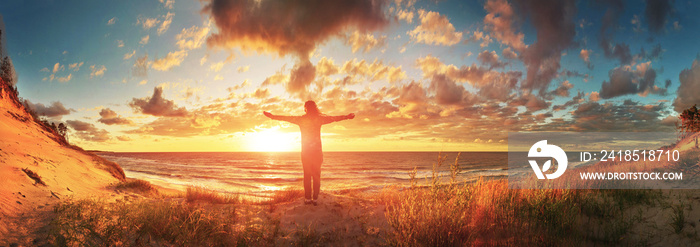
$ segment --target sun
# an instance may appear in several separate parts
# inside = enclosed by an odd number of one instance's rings
[[[300,145],[298,142],[298,133],[284,133],[279,131],[278,128],[273,128],[269,129],[265,129],[254,132],[247,135],[248,151],[261,152],[286,152],[295,150]]]

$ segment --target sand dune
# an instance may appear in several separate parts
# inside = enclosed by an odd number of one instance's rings
[[[108,167],[109,162],[89,153],[69,147],[59,142],[54,134],[32,120],[31,116],[21,105],[8,89],[5,83],[0,80],[0,235],[5,239],[10,239],[14,236],[23,236],[36,218],[29,216],[43,210],[50,210],[50,206],[62,200],[69,198],[84,198],[97,197],[110,192],[106,187],[111,183],[119,182],[124,176],[119,167]]]

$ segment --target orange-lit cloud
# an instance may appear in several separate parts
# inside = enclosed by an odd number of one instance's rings
[[[127,125],[132,124],[132,121],[122,117],[112,110],[108,108],[103,108],[99,113],[100,117],[97,121],[104,124],[109,125]]]
[[[155,59],[150,65],[153,69],[161,71],[165,71],[169,70],[174,67],[179,66],[184,60],[187,57],[188,53],[186,50],[179,50],[181,51],[170,52],[164,57],[159,59]]]
[[[463,33],[461,32],[457,32],[454,27],[445,16],[439,14],[439,13],[431,11],[419,10],[419,15],[421,22],[415,29],[408,32],[413,41],[419,43],[448,46],[456,44],[461,41]]]
[[[378,37],[380,38],[375,38],[374,35],[368,33],[364,34],[356,30],[355,32],[345,38],[345,44],[350,46],[352,48],[352,52],[354,53],[360,50],[365,53],[375,48],[380,48],[386,46],[386,37],[385,35]]]
[[[174,101],[163,98],[163,89],[160,87],[156,87],[152,96],[143,98],[133,98],[129,105],[131,107],[137,112],[150,115],[156,116],[179,117],[184,117],[188,115],[188,112],[186,108],[175,105]]]
[[[78,138],[86,141],[97,142],[104,142],[110,140],[111,136],[107,130],[96,128],[93,124],[77,120],[67,120],[66,124],[75,131],[74,135]]]

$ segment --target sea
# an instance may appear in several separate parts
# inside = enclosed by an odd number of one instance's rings
[[[201,187],[220,192],[262,195],[290,187],[303,188],[303,171],[299,152],[169,152],[129,153],[102,152],[97,155],[119,164],[124,170],[127,177],[145,180],[162,187],[183,190],[189,187]],[[322,167],[321,181],[322,191],[345,190],[377,191],[388,186],[410,186],[411,182],[409,173],[416,169],[416,185],[428,184],[433,172],[433,166],[437,163],[439,155],[445,157],[442,165],[437,170],[442,182],[450,182],[450,165],[458,162],[461,171],[456,178],[457,182],[475,180],[481,176],[488,177],[507,176],[508,153],[502,152],[324,152],[324,161]]]

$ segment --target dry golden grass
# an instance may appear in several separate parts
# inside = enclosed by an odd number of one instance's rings
[[[137,192],[156,195],[160,194],[160,193],[156,187],[155,187],[149,182],[143,180],[135,179],[128,179],[122,182],[121,182],[115,186],[115,189],[122,190],[131,190]]]
[[[653,204],[655,200],[661,197],[659,191],[645,190],[579,190],[557,189],[510,189],[506,179],[490,180],[480,179],[473,183],[457,184],[452,181],[448,184],[440,184],[440,178],[428,178],[427,187],[417,187],[414,180],[411,188],[394,187],[385,189],[380,196],[387,209],[386,217],[395,231],[388,241],[394,246],[454,246],[477,245],[578,245],[584,241],[588,243],[620,244],[621,236],[625,235],[635,220],[623,213],[632,206],[643,204]],[[589,218],[588,222],[595,222],[596,232],[584,227],[583,217]],[[439,169],[444,159],[439,159],[433,169]],[[456,172],[452,171],[449,176],[453,177]]]
[[[187,202],[206,202],[216,204],[235,204],[241,202],[240,196],[237,195],[225,194],[209,190],[205,188],[199,187],[189,187],[186,192],[185,198]]]
[[[261,204],[276,204],[290,202],[304,197],[304,191],[299,189],[287,188],[284,189],[275,191],[272,194],[268,199],[265,199],[258,202]]]

